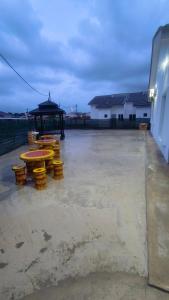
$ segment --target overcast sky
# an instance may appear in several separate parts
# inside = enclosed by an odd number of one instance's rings
[[[169,23],[169,0],[0,0],[0,51],[19,73],[34,87],[44,94],[48,94],[49,89],[51,92],[52,100],[57,101],[63,108],[70,110],[77,103],[79,111],[89,111],[88,102],[96,95],[146,90],[148,85],[152,37],[159,26]],[[6,111],[19,112],[34,109],[37,104],[46,100],[47,96],[40,95],[31,90],[0,58],[0,111]]]

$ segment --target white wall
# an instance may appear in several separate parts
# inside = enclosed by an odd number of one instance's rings
[[[150,118],[151,112],[151,107],[136,107],[136,113],[135,111],[136,115],[136,118],[146,118],[144,119]],[[144,113],[147,113],[147,117],[144,117]]]
[[[124,114],[124,109],[123,105],[119,105],[118,107],[118,105],[108,109],[98,109],[94,106],[92,104],[91,109],[91,118],[94,119],[110,119],[112,116],[118,118],[119,113],[120,114]],[[107,118],[105,118],[105,116],[107,113]]]
[[[124,117],[125,119],[129,119],[129,115],[131,114],[135,114],[135,110],[136,110],[134,106],[133,107],[133,103],[128,102],[130,103],[125,103],[124,106]]]
[[[91,106],[91,119],[110,119],[111,117],[111,109],[98,109],[94,107],[96,106]],[[104,116],[107,115],[107,118]]]
[[[154,102],[152,106],[151,121],[151,129],[152,133],[162,152],[168,163],[169,161],[169,30],[168,34],[164,36],[161,32],[157,35],[154,41],[154,47],[152,61],[152,69],[150,79],[150,88],[155,88],[157,92]],[[158,56],[157,54],[158,51]]]
[[[129,115],[132,114],[136,114],[136,118],[150,118],[151,107],[136,107],[131,103],[126,103],[123,105],[115,106],[109,109],[98,109],[94,106],[91,106],[91,118],[94,119],[109,119],[113,116],[114,117],[116,116],[117,120],[119,114],[123,114],[124,119],[129,119]],[[143,117],[144,113],[147,113],[147,117]],[[105,118],[105,116],[107,113],[107,118]]]
[[[112,117],[115,117],[115,115],[118,120],[118,115],[120,114],[124,114],[124,109],[123,105],[118,105],[120,106],[115,106],[111,108],[111,113]]]
[[[96,106],[91,105],[93,106],[90,106],[91,112],[91,119],[98,119],[98,110],[94,107]]]

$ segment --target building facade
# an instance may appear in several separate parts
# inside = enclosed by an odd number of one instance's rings
[[[148,93],[146,92],[139,92],[135,93],[129,93],[117,94],[101,96],[97,96],[92,99],[89,103],[89,104],[91,108],[91,119],[117,119],[121,120],[126,119],[131,120],[142,119],[147,121],[150,119],[151,105],[149,101],[148,100]]]
[[[167,25],[160,27],[157,31],[153,39],[152,48],[151,68],[150,72],[149,89],[150,94],[149,95],[152,103],[151,122],[151,131],[157,143],[167,162],[169,163],[169,23]]]

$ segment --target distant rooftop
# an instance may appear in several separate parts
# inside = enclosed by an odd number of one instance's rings
[[[125,102],[129,103],[129,102],[133,103],[134,106],[139,107],[143,107],[152,105],[148,102],[148,92],[144,91],[146,92],[125,93],[117,94],[99,96],[95,96],[88,104],[89,105],[95,105],[97,109],[98,108],[110,108],[114,106],[120,105],[124,105]]]

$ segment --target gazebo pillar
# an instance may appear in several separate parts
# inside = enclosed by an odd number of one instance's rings
[[[40,115],[40,124],[41,132],[42,134],[44,130],[43,121],[43,117],[44,116]]]
[[[65,139],[64,127],[64,123],[63,114],[62,114],[59,116],[60,118],[61,129],[60,134],[61,134],[60,139],[63,140]]]
[[[38,131],[37,122],[37,116],[35,114],[34,118],[35,130],[36,131]]]

